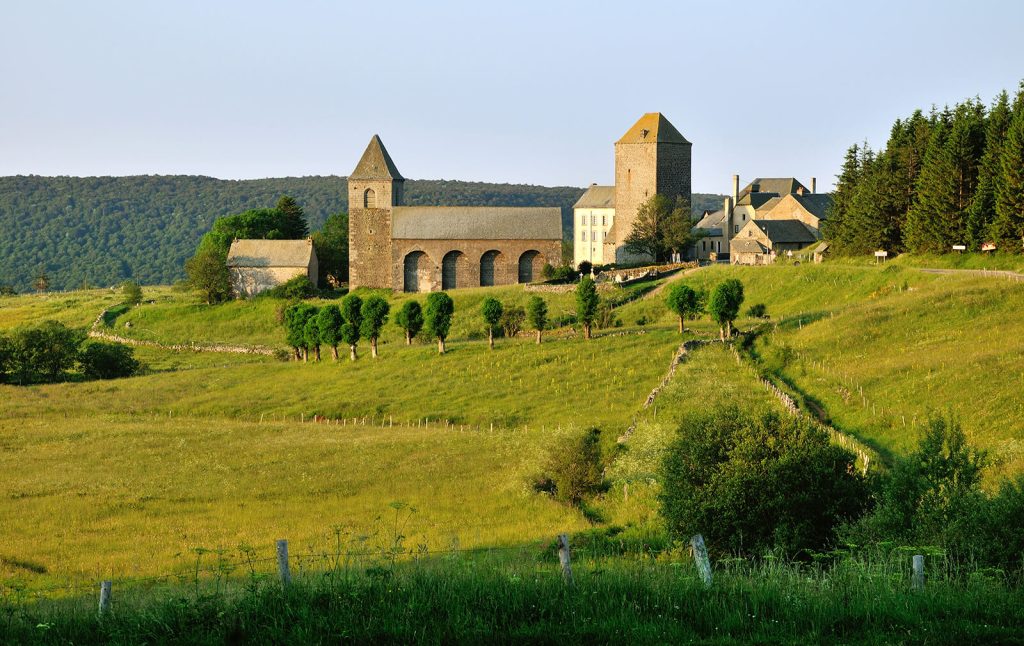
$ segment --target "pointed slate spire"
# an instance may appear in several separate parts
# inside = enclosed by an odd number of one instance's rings
[[[360,180],[404,180],[384,146],[379,136],[375,134],[371,139],[359,162],[349,178]]]

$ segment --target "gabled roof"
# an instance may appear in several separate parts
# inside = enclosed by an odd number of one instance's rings
[[[767,253],[768,251],[761,243],[751,238],[733,238],[730,243],[730,254],[743,253]]]
[[[736,206],[740,206],[749,205],[753,206],[755,210],[759,210],[768,205],[769,208],[779,201],[779,196],[777,193],[767,192],[759,192],[757,193],[748,193],[740,197]]]
[[[466,207],[462,206],[440,207],[410,206],[394,208],[392,214],[392,238],[398,239],[451,240],[512,240],[516,239],[537,240],[562,240],[561,210],[557,207]]]
[[[233,241],[229,250],[226,263],[228,267],[308,267],[312,258],[315,257],[312,240],[278,240],[242,239]]]
[[[355,169],[350,175],[348,179],[367,180],[404,180],[385,148],[379,136],[374,134]]]
[[[721,227],[725,219],[725,211],[720,209],[720,210],[708,213],[694,225],[694,228],[699,229],[711,229],[717,227]]]
[[[616,143],[671,143],[690,144],[672,124],[659,112],[645,113]]]
[[[752,220],[751,223],[761,229],[773,243],[811,243],[817,240],[813,233],[799,220]]]
[[[809,194],[811,192],[804,185],[794,178],[790,177],[786,178],[756,178],[742,189],[739,194],[741,200],[744,195],[752,192],[752,185],[759,184],[759,192],[764,193],[774,193],[780,196],[792,193],[796,193],[798,188],[804,188],[804,192]]]
[[[807,211],[822,220],[827,218],[829,208],[833,202],[832,194],[823,193],[809,194],[805,193],[804,195],[792,195],[793,199],[800,203]]]
[[[592,184],[573,206],[574,209],[587,208],[614,208],[615,202],[615,186],[601,186],[596,184]]]

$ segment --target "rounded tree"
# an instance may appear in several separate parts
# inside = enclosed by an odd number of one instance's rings
[[[576,292],[577,320],[583,326],[584,338],[589,339],[592,337],[592,327],[597,316],[600,301],[594,280],[588,276],[584,276],[577,285]]]
[[[380,332],[387,320],[390,309],[388,302],[380,296],[375,295],[369,297],[363,302],[361,310],[362,317],[361,332],[363,337],[369,339],[371,347],[371,356],[376,359],[378,355],[377,343]]]
[[[349,345],[350,351],[350,359],[354,361],[357,359],[357,346],[360,338],[362,319],[362,300],[358,295],[350,294],[341,301],[341,310],[343,321],[341,329],[342,340]]]
[[[547,324],[548,309],[546,303],[543,298],[538,295],[534,295],[529,300],[527,306],[527,313],[530,325],[536,332],[536,341],[538,345],[542,342],[542,333]]]
[[[308,320],[317,314],[317,310],[314,306],[304,303],[298,303],[286,308],[284,315],[284,325],[286,329],[286,336],[288,344],[294,349],[296,359],[308,360],[308,347],[305,336],[305,327]]]
[[[316,309],[313,314],[307,319],[303,329],[303,333],[305,348],[313,350],[315,361],[320,361],[320,347],[321,343],[320,330],[318,325]]]
[[[666,303],[669,309],[679,317],[679,332],[683,333],[685,329],[684,322],[686,318],[692,318],[699,314],[704,309],[703,294],[682,283],[675,285],[670,289],[666,299]]]
[[[413,340],[418,334],[422,328],[424,323],[422,308],[417,301],[411,300],[403,304],[395,318],[395,322],[405,333],[405,337],[407,345],[411,345]]]
[[[449,333],[454,311],[454,303],[449,295],[443,292],[436,292],[430,294],[427,298],[425,313],[425,321],[426,327],[431,336],[437,339],[439,355],[446,351],[445,341]]]
[[[341,328],[344,322],[341,312],[337,305],[331,304],[322,308],[318,313],[316,319],[321,343],[330,346],[333,360],[337,361],[339,357],[337,347],[342,340],[341,333]]]
[[[744,291],[742,283],[737,279],[728,279],[717,285],[710,297],[707,308],[712,317],[720,326],[720,336],[722,340],[732,335],[732,325],[738,315],[744,299]]]
[[[492,297],[488,297],[483,300],[481,307],[481,312],[487,328],[489,348],[493,350],[494,346],[494,342],[493,337],[495,328],[499,325],[503,312],[503,307],[500,301]]]

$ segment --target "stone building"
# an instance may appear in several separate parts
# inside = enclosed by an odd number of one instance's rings
[[[800,250],[818,239],[802,222],[795,220],[750,220],[730,242],[730,260],[732,264],[759,265],[772,263],[779,255]]]
[[[691,200],[691,143],[659,112],[644,114],[615,144],[615,184],[611,186],[592,185],[574,207],[574,261],[576,265],[585,260],[598,264],[622,264],[646,262],[652,258],[629,253],[625,248],[625,241],[633,230],[638,208],[655,193],[674,199],[680,197]],[[601,218],[599,226],[594,218]]]
[[[245,239],[233,241],[229,250],[226,264],[228,269],[233,292],[238,296],[252,296],[277,286],[295,277],[305,275],[316,287],[318,278],[318,262],[312,240],[277,240]]]
[[[538,280],[545,264],[558,264],[561,257],[561,213],[559,208],[537,207],[432,207],[403,205],[404,180],[378,136],[374,135],[355,169],[348,179],[349,203],[349,267],[350,287],[372,287],[411,292],[444,290],[455,288],[525,283]]]

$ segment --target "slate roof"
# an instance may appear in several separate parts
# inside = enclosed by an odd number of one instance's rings
[[[762,230],[773,243],[814,243],[817,239],[805,225],[798,220],[751,220],[753,224]]]
[[[509,240],[513,239],[538,240],[562,240],[561,210],[557,207],[473,207],[455,206],[445,207],[409,206],[394,208],[392,212],[392,238],[398,239],[451,240]]]
[[[730,244],[730,254],[743,253],[766,253],[769,251],[762,244],[755,240],[750,238],[733,238]]]
[[[645,113],[616,143],[650,143],[648,142],[691,144],[660,112]]]
[[[756,210],[761,209],[764,205],[770,201],[779,199],[779,194],[771,192],[767,192],[749,193],[740,196],[736,206],[751,205]]]
[[[694,226],[694,228],[708,230],[719,226],[719,234],[709,234],[712,235],[721,235],[720,228],[725,219],[725,211],[720,209],[720,210],[708,213],[699,221]]]
[[[792,193],[796,193],[798,188],[803,187],[806,195],[811,192],[804,185],[794,178],[789,177],[787,178],[756,178],[740,191],[739,196],[741,199],[746,194],[750,194],[753,184],[759,184],[759,192],[764,193],[774,193],[780,196]]]
[[[242,239],[233,241],[229,250],[226,263],[228,267],[308,267],[314,255],[312,240],[279,240]]]
[[[806,210],[821,220],[827,219],[828,211],[833,202],[832,195],[825,193],[795,195],[791,196],[798,201]]]
[[[583,208],[614,208],[615,202],[615,187],[592,184],[573,206],[574,209]]]
[[[374,134],[355,169],[350,175],[348,179],[367,180],[404,180],[384,146],[379,136]]]

